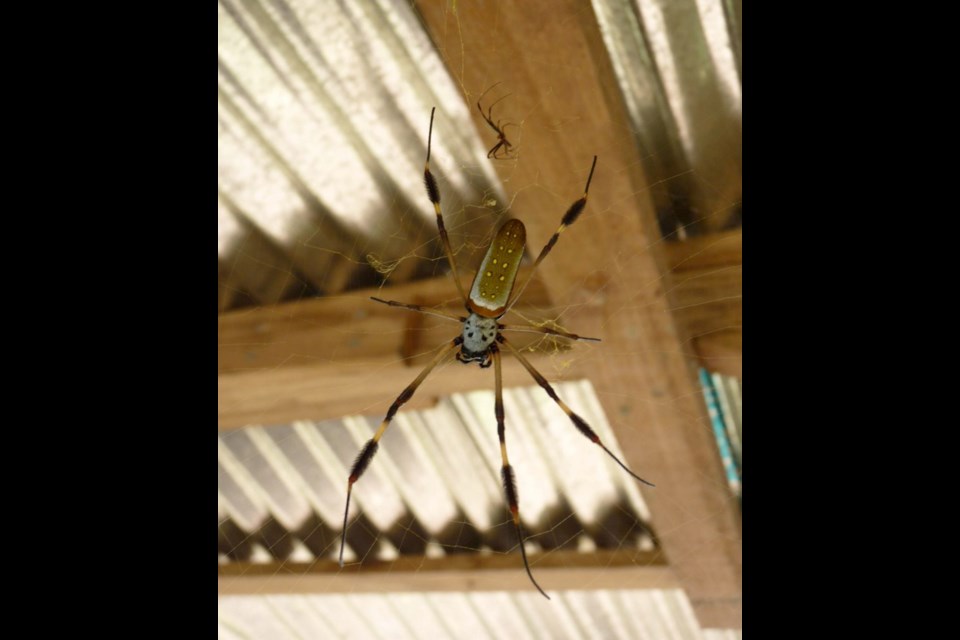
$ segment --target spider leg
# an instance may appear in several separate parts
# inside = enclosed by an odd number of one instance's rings
[[[587,337],[557,329],[553,329],[545,327],[533,326],[522,326],[499,324],[497,330],[504,331],[510,331],[536,333],[540,333],[557,336],[573,340],[582,341],[586,341],[601,342],[600,338]]]
[[[506,340],[502,335],[498,335],[497,341],[505,345],[534,379],[570,418],[574,425],[583,435],[603,449],[619,466],[637,480],[652,487],[656,485],[638,476],[632,471],[600,441],[599,437],[587,423],[578,415],[571,410],[558,396],[550,384],[515,347]]]
[[[488,109],[488,116],[492,121],[492,110],[495,105],[502,101],[506,98],[513,94],[512,93],[508,93],[503,96],[490,105]],[[499,121],[497,127],[496,127],[499,133]],[[479,106],[479,101],[478,104]]]
[[[593,176],[597,161],[597,156],[594,157],[586,185],[582,197],[572,204],[563,217],[560,225],[557,230],[548,241],[536,259],[529,273],[527,279],[514,296],[512,301],[507,307],[506,312],[514,305],[532,279],[534,273],[539,265],[549,253],[558,240],[560,235],[565,229],[573,224],[582,212],[587,202],[589,187]]]
[[[500,149],[505,143],[501,140],[495,146],[491,148],[487,155],[487,159],[498,159],[497,154]]]
[[[377,302],[385,304],[389,306],[402,308],[419,312],[424,314],[436,316],[456,321],[461,323],[466,321],[465,317],[442,311],[421,306],[422,305],[409,304],[391,300],[385,300],[371,296],[370,299]]]
[[[345,543],[350,502],[353,486],[365,471],[378,449],[380,440],[400,407],[412,397],[419,386],[435,367],[462,343],[462,337],[457,337],[434,357],[432,361],[424,368],[414,381],[407,386],[390,407],[385,417],[376,433],[363,447],[354,462],[349,475],[339,558],[339,565],[343,567],[343,555]]]
[[[502,82],[497,82],[482,93],[478,99],[477,104],[478,109],[483,117],[491,127],[495,129],[499,134],[500,132],[499,128],[492,123],[492,108],[501,101],[513,94],[509,93],[496,100],[495,102],[491,104],[486,113],[482,110],[481,103],[483,98],[488,92],[501,83]]]
[[[503,142],[505,147],[505,151],[504,158],[511,158],[514,156],[511,156],[513,145],[506,137],[505,130],[507,126],[513,126],[517,127],[519,126],[511,122],[507,122],[509,123],[504,124],[500,130],[500,136]]]
[[[502,83],[502,81],[498,81],[498,82],[494,84],[489,87],[479,96],[478,101],[478,107],[484,96],[497,86]]]
[[[424,174],[424,181],[428,196],[434,206],[439,234],[449,263],[455,284],[465,305],[468,301],[459,278],[451,245],[443,220],[440,201],[440,192],[436,180],[429,169],[432,138],[432,129],[435,110],[435,106],[431,112],[430,128],[428,135],[428,143]]]
[[[499,142],[491,151],[490,157],[494,159],[513,159],[510,155],[512,147],[512,145],[501,133]]]
[[[521,555],[528,576],[532,583],[543,596],[550,599],[534,578],[529,565],[524,545],[524,536],[520,521],[517,490],[513,467],[509,463],[505,439],[505,428],[502,386],[501,357],[499,349],[495,343],[491,348],[495,372],[495,409],[502,462],[502,468],[501,472],[506,498],[513,522],[516,528]]]
[[[483,110],[479,101],[478,100],[477,106],[484,120],[487,122],[489,126],[499,133],[499,131],[495,125],[492,120],[492,108],[485,114]]]

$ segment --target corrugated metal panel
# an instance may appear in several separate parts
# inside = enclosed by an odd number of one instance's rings
[[[508,525],[500,483],[500,465],[492,391],[479,391],[445,398],[433,409],[400,413],[382,441],[381,451],[354,490],[355,508],[351,515],[346,558],[355,560],[369,555],[388,560],[394,553],[424,554],[430,541],[450,553],[477,551],[485,546],[503,552],[516,546],[515,532]],[[381,418],[353,417],[335,421],[240,429],[218,434],[218,520],[221,530],[220,553],[235,559],[250,559],[253,541],[261,544],[276,559],[288,559],[296,549],[331,559],[337,551],[349,467],[365,441],[371,437]],[[569,420],[538,386],[504,390],[509,452],[516,470],[523,521],[531,549],[575,545],[580,537],[588,538],[591,547],[651,546],[649,513],[633,480],[571,425]],[[555,384],[557,393],[590,423],[614,452],[620,450],[588,381]],[[243,544],[229,545],[238,538],[223,531],[227,524],[240,530]]]
[[[518,592],[369,594],[346,597],[338,595],[311,595],[225,596],[218,601],[219,638],[349,638],[353,640],[369,638],[410,639],[433,638],[498,639],[508,637],[517,640],[549,639],[554,640],[589,638],[644,640],[735,640],[743,637],[740,631],[701,630],[682,590],[565,591],[549,602],[535,593]]]
[[[487,154],[492,131],[475,129],[470,119],[473,94],[447,68],[449,53],[427,36],[413,2],[318,3],[310,0],[277,2],[221,0],[218,4],[218,251],[221,269],[220,310],[374,285],[384,273],[397,282],[435,272],[440,250],[434,239],[433,213],[417,177],[422,173],[426,114],[438,104],[433,153],[434,172],[442,177],[447,223],[456,248],[479,243],[487,229],[475,213],[490,202],[508,201]],[[644,167],[664,233],[696,233],[737,223],[742,217],[741,5],[738,0],[592,0],[619,87],[631,119],[631,134],[643,152]],[[516,144],[522,141],[523,125],[509,131]],[[472,56],[466,65],[485,55],[484,50],[460,52]],[[490,15],[510,9],[490,2]]]
[[[219,0],[218,15],[218,255],[222,265],[223,287],[267,303],[376,284],[385,272],[400,281],[435,271],[430,260],[404,260],[414,254],[424,258],[440,256],[431,206],[416,175],[422,175],[425,114],[439,104],[433,152],[434,172],[443,179],[447,226],[455,243],[482,229],[463,212],[463,203],[505,198],[486,155],[486,146],[469,123],[469,109],[409,4],[392,2],[332,3],[292,0],[280,3]],[[221,310],[241,305],[245,300],[221,295]]]

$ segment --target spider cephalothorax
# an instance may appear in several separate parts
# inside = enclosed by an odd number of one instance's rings
[[[465,320],[461,336],[462,342],[456,356],[457,360],[464,363],[479,362],[482,369],[490,366],[492,362],[492,353],[491,349],[495,344],[499,329],[497,318],[484,318],[475,313],[471,312]]]

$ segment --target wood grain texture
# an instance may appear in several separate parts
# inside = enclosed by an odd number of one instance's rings
[[[532,587],[516,554],[495,554],[491,555],[461,554],[440,558],[402,557],[392,561],[366,561],[361,565],[349,565],[342,571],[335,561],[320,561],[313,563],[232,563],[218,567],[218,594],[399,592],[408,591],[530,591]],[[550,590],[581,589],[672,589],[679,585],[658,552],[630,550],[605,550],[589,553],[559,551],[531,556],[532,566],[544,586]]]
[[[218,318],[218,428],[224,430],[251,424],[282,424],[301,419],[333,419],[352,414],[376,414],[386,409],[392,399],[429,359],[432,352],[460,330],[454,322],[380,304],[369,300],[374,295],[459,313],[458,300],[448,276],[388,288],[357,291],[349,295],[305,300],[227,313]],[[730,323],[729,304],[716,302],[736,294],[739,289],[709,289],[726,281],[718,278],[692,279],[679,282],[673,292],[687,307],[673,310],[677,323],[690,322],[683,333],[692,337],[692,347],[706,368],[734,375],[741,374],[740,330],[721,330]],[[536,349],[532,356],[578,350],[545,369],[552,380],[591,376],[591,360],[582,358],[596,350],[596,346],[548,339],[536,334],[511,332],[510,338],[520,349]],[[489,387],[490,378],[475,367],[445,366],[440,375],[431,376],[406,408],[431,407],[439,396]],[[564,307],[551,305],[542,281],[535,276],[515,311],[533,322],[561,317]],[[598,305],[583,305],[565,328],[587,335],[586,327],[594,327],[603,340],[603,311]],[[513,358],[504,358],[504,379],[507,386],[529,386],[534,383]],[[707,318],[718,318],[718,324],[703,326]],[[521,269],[521,280],[529,273],[529,266]]]
[[[432,348],[460,333],[456,322],[392,307],[370,300],[371,296],[435,307],[460,316],[466,313],[449,275],[397,286],[355,291],[345,295],[311,299],[226,313],[218,317],[218,373],[222,375],[359,360],[395,359],[401,340],[409,340],[407,327],[413,327],[419,335],[415,344],[406,343],[405,352]],[[558,311],[550,309],[546,291],[536,278],[526,293],[519,311],[544,317],[555,315]],[[521,268],[520,277],[530,272]]]
[[[683,329],[682,334],[689,336],[701,365],[711,371],[742,378],[742,234],[740,229],[688,239],[682,242],[672,242],[664,245],[666,256],[672,276],[672,312],[676,321]]]
[[[704,627],[740,628],[742,624],[742,558],[739,508],[723,482],[723,471],[695,374],[695,354],[690,336],[675,321],[671,310],[678,306],[642,166],[602,38],[589,3],[567,0],[550,3],[547,17],[541,4],[505,0],[480,4],[458,3],[456,14],[446,4],[421,1],[416,4],[452,75],[472,94],[499,80],[514,91],[510,109],[528,116],[516,165],[498,164],[512,198],[512,211],[526,223],[529,244],[534,250],[554,232],[564,211],[578,196],[594,153],[600,157],[585,214],[561,239],[547,263],[550,276],[543,281],[552,299],[593,307],[595,315],[577,314],[577,332],[604,336],[589,374],[631,467],[657,484],[656,489],[642,489],[670,563]],[[486,126],[479,114],[473,114],[478,132]]]

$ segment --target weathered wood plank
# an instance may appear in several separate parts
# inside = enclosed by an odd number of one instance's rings
[[[348,566],[341,571],[336,562],[326,560],[313,563],[232,563],[218,567],[218,594],[398,592],[405,591],[530,591],[532,587],[515,554],[459,554],[441,558],[401,557],[392,561],[365,561],[362,566]],[[557,551],[529,558],[538,579],[549,592],[568,589],[677,589],[677,582],[658,551],[603,550],[592,553]]]
[[[629,466],[658,485],[643,492],[670,563],[691,599],[702,626],[742,627],[742,559],[739,509],[723,481],[723,471],[695,374],[695,356],[691,340],[670,311],[678,305],[642,166],[641,150],[636,148],[599,29],[589,4],[570,0],[551,3],[548,20],[539,4],[504,0],[481,5],[459,2],[456,14],[445,3],[416,2],[428,29],[454,75],[466,90],[477,93],[497,80],[513,91],[510,108],[514,113],[531,114],[531,122],[523,128],[522,161],[496,165],[504,175],[514,214],[527,224],[528,242],[535,249],[552,234],[565,210],[579,194],[593,154],[600,156],[587,208],[580,221],[563,235],[548,261],[549,274],[540,274],[554,302],[577,305],[570,318],[580,332],[603,335],[604,342],[577,362],[587,370],[615,430]],[[485,132],[486,124],[474,113],[477,130]]]

